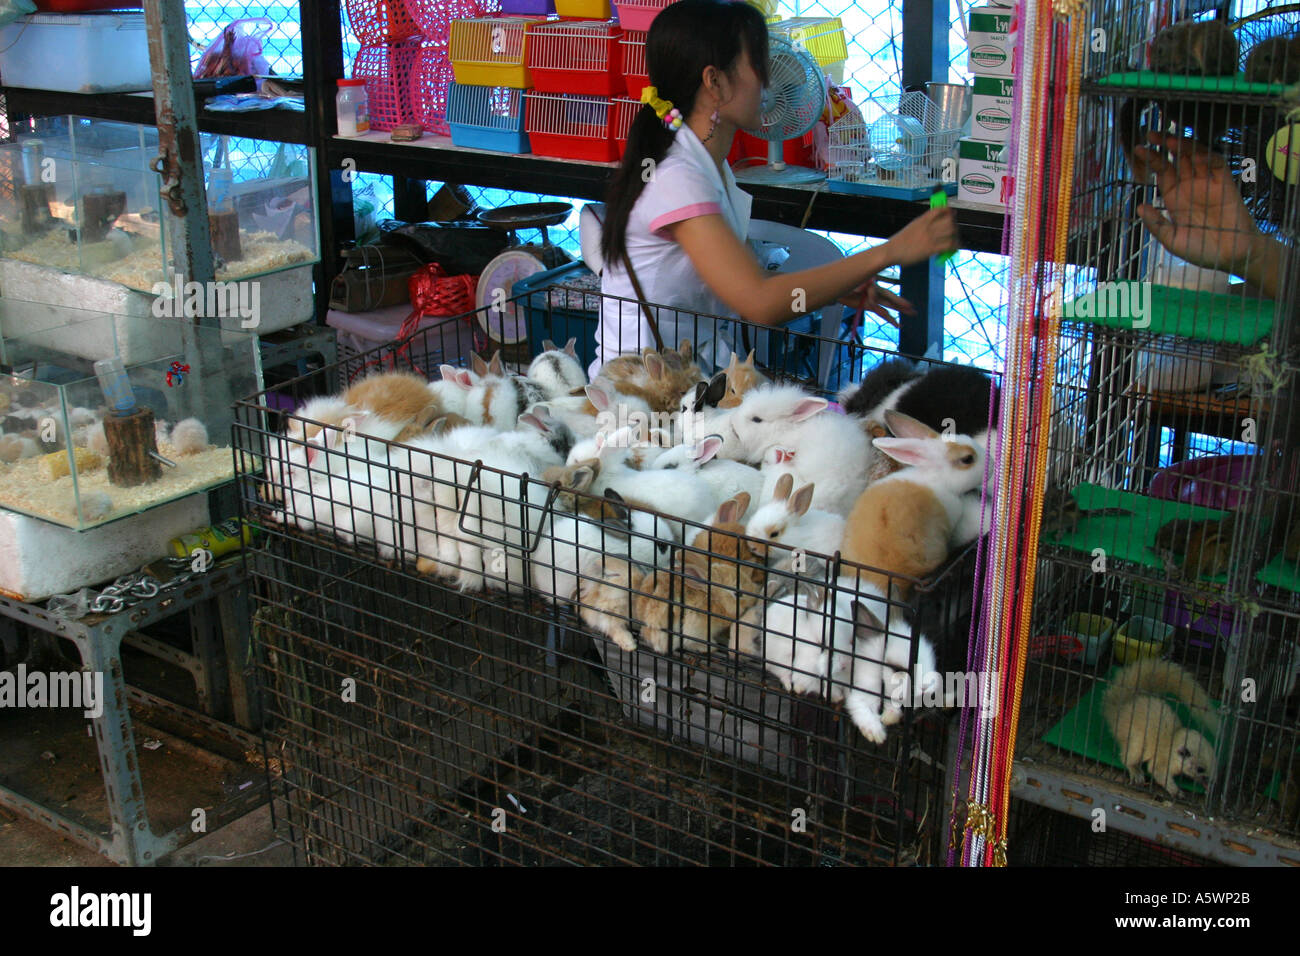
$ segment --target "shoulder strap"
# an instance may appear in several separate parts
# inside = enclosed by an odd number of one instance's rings
[[[646,318],[655,342],[656,349],[662,352],[664,347],[654,314],[648,303],[644,292],[628,257],[625,263],[627,273],[631,281],[641,309]]]

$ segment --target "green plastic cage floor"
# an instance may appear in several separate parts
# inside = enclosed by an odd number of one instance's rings
[[[1142,71],[1130,71],[1107,75],[1097,81],[1099,86],[1124,87],[1159,90],[1237,94],[1282,95],[1288,88],[1285,84],[1252,82],[1245,79],[1245,75],[1240,73],[1231,76],[1215,77],[1190,76]]]
[[[1041,737],[1044,742],[1084,757],[1094,762],[1124,770],[1118,745],[1106,724],[1103,712],[1104,695],[1119,668],[1114,666],[1107,674],[1105,682],[1098,681],[1065,716]],[[1189,708],[1170,698],[1169,702],[1183,724],[1197,730],[1214,743],[1215,738]],[[1176,781],[1183,790],[1195,793],[1204,793],[1204,787],[1178,777]]]
[[[1107,282],[1106,287],[1071,300],[1065,307],[1064,316],[1067,321],[1085,322],[1107,328],[1138,331],[1241,346],[1253,345],[1270,335],[1273,326],[1275,305],[1272,300],[1249,298],[1243,295],[1177,288],[1136,281]]]

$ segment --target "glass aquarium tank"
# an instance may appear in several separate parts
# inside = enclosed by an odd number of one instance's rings
[[[150,315],[155,296],[176,284],[169,265],[168,234],[171,211],[160,195],[160,177],[149,167],[158,154],[158,130],[132,124],[67,116],[36,120],[0,149],[0,295],[129,315]],[[252,331],[270,332],[311,319],[313,312],[311,267],[319,258],[314,152],[310,147],[204,133],[200,139],[217,282],[257,282],[261,309]]]
[[[0,298],[0,507],[82,531],[230,481],[234,475],[230,440],[234,399],[262,389],[259,343],[254,334],[195,325],[184,320],[154,319],[155,343],[149,351],[124,354],[118,347],[116,316],[80,310],[65,310],[62,322],[15,334],[5,329],[18,303]]]

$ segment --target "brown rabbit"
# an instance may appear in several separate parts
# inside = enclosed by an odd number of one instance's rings
[[[582,618],[588,625],[612,638],[623,650],[635,651],[636,643],[627,625],[631,621],[640,621],[642,640],[659,654],[669,651],[671,632],[681,637],[671,642],[675,649],[707,650],[715,637],[728,631],[735,620],[761,599],[761,570],[747,565],[760,563],[743,538],[743,528],[738,519],[748,507],[748,494],[742,493],[721,505],[710,528],[698,532],[692,544],[697,549],[708,549],[708,555],[686,550],[675,558],[672,569],[647,569],[627,561],[606,561],[600,580],[582,580],[579,589]],[[584,578],[594,578],[593,569],[588,569]]]
[[[727,386],[726,393],[716,406],[721,409],[734,408],[740,404],[745,393],[757,386],[768,383],[769,379],[754,366],[755,351],[751,350],[743,363],[739,362],[737,353],[733,352],[728,366],[725,370]]]
[[[437,398],[430,390],[426,381],[419,375],[408,372],[386,372],[367,377],[353,384],[344,392],[343,401],[351,406],[406,425],[395,437],[395,441],[402,442],[425,432],[434,421],[443,416],[444,412]]]

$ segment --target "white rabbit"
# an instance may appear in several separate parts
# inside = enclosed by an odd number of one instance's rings
[[[839,550],[844,535],[845,519],[837,514],[810,508],[814,493],[814,485],[808,483],[792,493],[793,476],[786,472],[776,483],[770,498],[754,512],[746,527],[747,536],[772,544],[776,544],[824,555],[832,555]],[[780,549],[768,549],[769,564],[779,560],[787,553]]]
[[[575,347],[577,339],[571,337],[562,350],[548,340],[543,343],[544,351],[533,360],[527,371],[527,377],[539,385],[547,401],[569,396],[576,390],[583,388],[588,384],[586,372],[576,354]]]
[[[827,411],[828,400],[810,395],[793,386],[769,385],[750,390],[729,416],[730,427],[740,445],[742,460],[761,461],[767,451],[775,446],[785,449],[789,457],[785,464],[798,484],[817,482],[813,505],[822,510],[846,514],[866,484],[866,472],[870,451],[867,438],[855,419]]]
[[[592,493],[599,494],[611,488],[634,506],[661,513],[699,524],[706,524],[717,508],[712,488],[699,475],[670,469],[635,470],[627,462],[632,450],[618,440],[616,431],[614,443],[606,444],[601,436],[597,436],[597,457],[600,462],[600,471],[592,487]],[[672,534],[679,539],[685,536],[685,527],[678,522],[667,522]]]
[[[973,523],[967,509],[979,510],[979,498],[968,493],[980,486],[984,472],[984,459],[979,444],[966,436],[941,436],[918,421],[891,409],[883,413],[893,432],[917,437],[876,438],[875,446],[908,467],[872,483],[857,500],[849,516],[841,551],[844,559],[907,578],[924,579],[938,569],[948,557],[956,536],[968,534],[972,523],[978,533],[978,516]],[[888,575],[871,572],[872,581],[883,590],[889,586]],[[905,594],[909,588],[903,580],[893,581]]]
[[[749,495],[750,504],[746,514],[741,516],[741,520],[753,512],[763,487],[763,475],[759,470],[738,461],[716,458],[725,444],[721,436],[711,435],[692,445],[679,445],[665,451],[656,458],[651,467],[658,470],[678,470],[686,474],[694,473],[711,488],[716,503],[720,504],[743,491]]]

